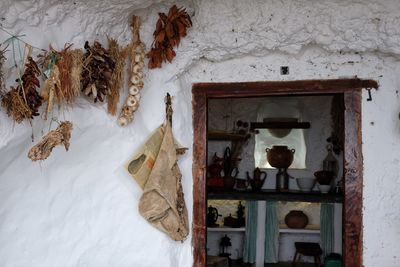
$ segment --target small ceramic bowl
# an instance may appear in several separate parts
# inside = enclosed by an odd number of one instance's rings
[[[296,181],[298,186],[301,191],[307,192],[311,191],[314,186],[316,181],[315,178],[297,178]]]
[[[318,183],[318,185],[317,183],[319,189],[321,193],[325,194],[329,192],[331,188],[331,185],[322,185]]]

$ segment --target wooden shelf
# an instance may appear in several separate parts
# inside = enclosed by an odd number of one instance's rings
[[[245,135],[241,134],[231,133],[220,131],[209,131],[207,135],[209,141],[210,140],[220,140],[233,141],[237,141],[244,140],[248,137]]]
[[[320,234],[320,230],[318,229],[298,229],[284,228],[280,228],[279,231],[280,234],[294,234]]]
[[[245,227],[234,228],[230,227],[209,227],[208,226],[207,231],[214,232],[243,232],[245,231]]]
[[[317,191],[314,191],[305,193],[300,191],[296,191],[280,192],[273,190],[262,190],[258,192],[248,191],[236,191],[208,192],[207,195],[208,199],[227,199],[242,200],[240,199],[249,200],[263,200],[278,201],[301,202],[305,202],[328,203],[340,203],[344,201],[342,195],[336,194],[323,194]]]
[[[309,129],[311,125],[310,124],[309,122],[251,122],[250,124],[250,128],[253,129]]]

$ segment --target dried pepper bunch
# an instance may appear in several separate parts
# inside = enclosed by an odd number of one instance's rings
[[[23,76],[15,81],[19,83],[17,89],[26,101],[27,104],[32,112],[32,117],[40,115],[38,110],[42,103],[42,98],[38,92],[36,88],[40,88],[40,83],[37,77],[40,76],[41,72],[38,66],[34,60],[30,56],[27,58],[27,62],[25,66],[25,70]]]
[[[89,44],[86,40],[85,45],[86,53],[84,54],[83,61],[83,68],[81,76],[82,91],[85,95],[93,98],[94,102],[100,101],[103,102],[105,97],[110,94],[110,89],[112,77],[113,72],[115,67],[115,63],[112,59],[108,51],[102,47],[100,43],[96,41],[94,42],[93,46],[89,46]]]
[[[19,83],[16,88],[12,87],[10,91],[5,94],[2,99],[2,105],[6,110],[7,114],[14,119],[17,123],[21,123],[25,119],[31,119],[35,116],[40,115],[38,110],[42,103],[42,98],[36,89],[40,87],[40,83],[37,77],[41,74],[41,73],[35,61],[29,56],[28,56],[26,65],[25,66],[24,74],[19,78],[15,81]]]
[[[58,145],[63,144],[67,152],[70,144],[69,141],[71,137],[71,132],[73,127],[72,122],[66,121],[60,123],[56,130],[51,131],[43,137],[41,141],[29,150],[28,156],[32,161],[43,160],[47,158],[51,153],[53,148]]]
[[[192,26],[192,22],[189,15],[184,8],[179,8],[175,5],[170,8],[167,16],[165,13],[159,13],[159,19],[156,25],[156,29],[153,34],[155,39],[152,46],[151,51],[146,55],[150,59],[148,65],[149,69],[156,68],[160,68],[163,62],[172,62],[172,61],[176,54],[172,47],[179,46],[181,37],[186,36],[187,32],[187,28]]]
[[[140,24],[140,18],[133,15],[131,27],[132,33],[132,43],[129,47],[130,68],[129,69],[130,73],[129,82],[129,93],[123,107],[120,115],[118,119],[118,123],[120,126],[124,126],[131,122],[134,116],[134,112],[138,109],[139,105],[140,97],[141,97],[140,92],[144,86],[143,77],[143,71],[145,54],[144,50],[145,46],[141,41],[139,32]]]

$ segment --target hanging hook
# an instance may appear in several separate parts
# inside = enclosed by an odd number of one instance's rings
[[[368,91],[368,98],[365,100],[369,101],[372,101],[371,88],[367,88],[366,90]]]
[[[171,97],[169,93],[168,92],[165,98],[166,110],[166,118],[167,122],[169,122],[172,127],[172,114],[173,116],[172,102]]]

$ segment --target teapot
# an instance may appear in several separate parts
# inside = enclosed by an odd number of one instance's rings
[[[217,218],[221,216],[218,212],[218,210],[210,205],[208,208],[207,219],[207,226],[210,227],[217,227],[218,225],[217,223],[216,225]]]
[[[264,183],[267,176],[267,173],[262,171],[261,172],[259,168],[256,168],[253,172],[253,178],[250,177],[249,172],[247,172],[247,179],[253,191],[259,191],[262,187]]]

